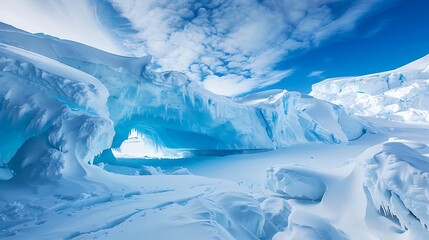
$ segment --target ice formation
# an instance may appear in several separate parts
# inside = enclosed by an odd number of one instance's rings
[[[0,34],[2,65],[2,90],[1,123],[12,127],[2,130],[2,136],[10,139],[10,143],[1,146],[0,153],[2,164],[9,164],[15,175],[37,166],[40,175],[60,175],[76,164],[72,158],[77,158],[80,166],[92,162],[95,155],[105,150],[100,158],[106,162],[113,157],[110,148],[118,148],[114,153],[128,157],[127,148],[120,145],[131,136],[139,138],[143,148],[141,156],[156,158],[177,158],[187,153],[179,149],[225,150],[238,149],[275,149],[302,142],[317,141],[335,143],[345,143],[362,135],[365,131],[359,121],[343,112],[339,107],[302,94],[283,91],[269,91],[234,100],[216,95],[204,89],[196,82],[189,81],[186,76],[177,72],[156,72],[150,68],[150,57],[135,58],[115,56],[87,46],[42,35],[32,35],[5,25],[1,25]],[[35,149],[31,156],[27,156],[29,149]],[[49,99],[38,97],[49,95]],[[46,163],[38,165],[37,160]]]
[[[428,122],[428,109],[425,102],[428,98],[429,56],[393,71],[356,78],[331,79],[315,85],[311,94],[340,105],[335,105],[304,94],[282,90],[269,90],[234,99],[222,97],[208,91],[179,72],[157,72],[151,68],[150,57],[120,57],[80,44],[40,34],[30,34],[0,23],[0,172],[0,239],[132,239],[139,235],[153,239],[428,239],[429,209],[429,169],[427,124],[404,124],[390,128],[368,122],[373,118],[357,118],[348,114],[379,117],[408,122]],[[299,143],[307,143],[273,151],[250,155],[171,161],[151,158],[181,158],[191,156],[198,151],[208,155],[211,151],[260,150],[282,148]],[[119,166],[108,163],[113,158],[144,158],[137,167]],[[386,139],[397,134],[409,136],[424,142],[410,141],[397,138]],[[351,145],[329,145],[317,143],[345,143],[355,140]],[[363,135],[366,131],[364,125],[374,134]],[[381,142],[358,156],[362,150]],[[151,165],[151,161],[164,163],[164,165]]]
[[[429,96],[429,55],[426,56],[395,70],[379,73],[356,77],[345,77],[329,79],[313,85],[311,95],[342,106],[350,113],[365,116],[374,116],[397,121],[410,122],[414,123],[418,122],[429,123],[429,107],[427,103]]]
[[[416,145],[407,146],[407,142],[391,140],[382,144],[372,147],[362,154],[361,159],[364,170],[364,185],[369,193],[370,199],[379,212],[393,221],[397,222],[403,227],[404,231],[409,229],[413,231],[424,231],[422,236],[426,235],[429,222],[429,191],[427,187],[429,184],[429,158],[419,153],[417,149],[413,149]]]
[[[71,176],[83,175],[85,166],[99,153],[110,146],[114,133],[113,124],[108,117],[109,113],[106,106],[108,91],[98,80],[84,73],[45,57],[11,46],[0,44],[0,79],[2,83],[0,87],[0,122],[3,127],[0,131],[2,139],[7,139],[0,147],[0,158],[2,165],[8,164],[15,175],[25,176],[25,180],[43,178],[56,178],[64,174]],[[63,173],[60,169],[67,169]]]
[[[301,166],[283,166],[279,167],[272,167],[267,170],[267,187],[274,192],[282,194],[286,198],[315,201],[320,201],[322,198],[326,190],[326,184],[311,170]]]

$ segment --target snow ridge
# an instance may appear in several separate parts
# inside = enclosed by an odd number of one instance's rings
[[[429,210],[427,207],[429,203],[429,192],[427,189],[429,182],[429,158],[421,154],[404,143],[394,140],[392,140],[369,149],[362,155],[367,156],[373,156],[363,160],[364,174],[364,185],[368,190],[374,206],[378,206],[381,213],[390,218],[397,219],[404,230],[408,230],[420,232],[423,231],[423,236],[427,234],[427,230],[429,222]]]
[[[429,97],[429,55],[424,57],[395,70],[389,71],[357,77],[346,77],[329,79],[313,85],[311,95],[342,106],[350,113],[365,116],[373,116],[397,121],[415,123],[429,123],[429,107],[427,104]]]

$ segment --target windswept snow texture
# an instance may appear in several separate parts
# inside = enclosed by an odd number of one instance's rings
[[[429,123],[429,105],[427,104],[429,100],[429,55],[424,57],[395,70],[358,77],[348,77],[328,79],[317,84],[313,85],[310,95],[343,106],[350,113],[365,116],[374,116],[391,120],[406,122],[414,122]]]
[[[265,224],[264,228],[266,236],[266,239],[272,239],[273,235],[278,232],[283,231],[288,225],[288,219],[292,209],[290,205],[286,201],[286,200],[280,197],[267,197],[261,204],[261,208],[263,211],[266,218],[265,220]]]
[[[273,237],[273,240],[308,240],[312,239],[323,240],[345,240],[349,239],[342,231],[337,229],[324,219],[318,216],[309,213],[301,212],[293,212],[289,218],[289,225],[285,232],[280,232]]]
[[[289,198],[302,200],[319,201],[321,200],[326,190],[326,186],[322,179],[319,178],[316,173],[310,170],[300,166],[283,166],[279,167],[272,167],[267,170],[267,187],[274,192],[281,194],[286,198]]]
[[[4,83],[1,97],[4,105],[2,109],[2,123],[11,127],[2,131],[1,137],[9,138],[11,146],[3,145],[0,152],[2,163],[7,163],[13,158],[11,165],[17,174],[36,159],[48,162],[52,157],[58,164],[53,169],[55,176],[62,166],[70,163],[62,156],[75,155],[81,163],[92,162],[94,156],[104,149],[119,148],[116,152],[128,156],[120,147],[133,131],[146,148],[142,150],[144,156],[158,158],[180,157],[181,153],[174,153],[173,149],[229,150],[242,149],[272,149],[309,141],[336,143],[345,143],[360,136],[364,131],[359,122],[346,114],[338,107],[301,94],[282,91],[263,93],[234,101],[211,93],[179,72],[155,72],[150,67],[150,57],[134,58],[116,56],[87,46],[42,35],[33,35],[2,24],[0,30],[1,54],[4,64],[2,78]],[[35,129],[27,129],[29,119],[34,119]],[[30,156],[24,155],[34,148],[39,149]],[[112,157],[112,154],[103,153],[102,157]],[[50,96],[43,99],[37,95]],[[37,84],[34,88],[25,88]]]
[[[112,122],[108,118],[109,113],[106,106],[108,95],[107,89],[94,77],[45,57],[16,47],[0,44],[0,122],[1,126],[0,135],[3,142],[0,146],[0,159],[2,165],[9,164],[10,169],[18,176],[22,176],[27,180],[42,178],[54,179],[64,174],[71,176],[83,176],[84,168],[99,153],[110,146],[114,133]],[[65,168],[68,172],[62,172]]]
[[[372,202],[378,209],[380,213],[391,219],[400,223],[404,230],[409,229],[417,232],[424,231],[419,235],[424,236],[428,234],[429,218],[429,192],[428,188],[429,184],[429,159],[410,147],[416,147],[416,145],[407,146],[407,142],[394,141],[390,141],[376,146],[369,149],[361,156],[364,169],[364,186],[368,189]]]

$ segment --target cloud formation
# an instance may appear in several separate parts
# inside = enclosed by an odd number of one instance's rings
[[[192,80],[200,81],[204,87],[216,93],[228,96],[234,96],[273,84],[292,74],[293,69],[279,69],[278,64],[286,59],[291,52],[309,49],[334,36],[354,29],[359,20],[377,7],[382,0],[362,0],[346,2],[338,0],[267,0],[263,1],[253,0],[207,0],[203,1],[181,0],[172,1],[166,0],[111,0],[113,4],[138,32],[123,42],[138,55],[152,54],[160,70],[176,70],[186,73]]]
[[[117,54],[122,54],[126,53],[125,49],[113,39],[108,29],[104,28],[99,19],[96,13],[96,1],[84,0],[77,0],[73,1],[65,0],[45,0],[41,1],[27,0],[21,0],[17,1],[2,1],[0,9],[0,21],[6,23],[23,30],[33,33],[44,33],[61,38],[79,42],[110,52]]]
[[[317,70],[315,71],[313,71],[309,73],[307,77],[322,77],[322,75],[324,72],[325,71]]]

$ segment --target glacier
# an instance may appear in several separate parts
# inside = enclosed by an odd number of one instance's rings
[[[143,153],[145,157],[158,158],[189,156],[188,152],[180,149],[215,150],[260,150],[280,148],[299,143],[312,142],[345,143],[360,136],[366,132],[359,120],[347,114],[339,107],[304,94],[282,90],[273,90],[250,95],[239,99],[231,99],[213,94],[179,72],[156,72],[150,66],[150,56],[138,58],[116,56],[84,45],[43,35],[33,35],[3,24],[0,33],[0,52],[2,56],[2,81],[11,83],[2,86],[2,123],[12,127],[3,131],[1,136],[10,139],[11,146],[5,145],[0,149],[1,163],[9,165],[14,174],[24,173],[27,166],[37,164],[39,168],[45,168],[36,159],[46,162],[46,170],[38,171],[42,175],[60,175],[66,173],[76,160],[81,167],[90,163],[98,156],[97,161],[110,162],[118,152],[127,155],[126,147],[120,146],[133,134],[146,149]],[[11,97],[15,91],[23,92],[23,96],[16,100]],[[32,91],[25,91],[25,85],[37,85]],[[30,149],[37,149],[38,154],[26,155]],[[50,100],[42,99],[39,95],[50,96]],[[20,79],[20,84],[14,79]]]
[[[310,95],[333,103],[342,106],[347,112],[361,116],[374,117],[402,122],[415,123],[429,123],[429,109],[427,103],[429,96],[429,54],[415,61],[394,70],[362,76],[354,77],[344,77],[328,79],[313,85]]]
[[[234,98],[228,98],[211,93],[179,72],[157,72],[151,65],[151,57],[126,57],[114,55],[85,45],[41,34],[30,34],[0,22],[0,210],[0,239],[86,239],[90,238],[131,239],[137,236],[147,236],[152,239],[410,239],[428,239],[428,206],[429,139],[425,101],[428,66],[426,57],[394,71],[360,77],[332,79],[314,85],[310,95],[278,89],[259,92]],[[223,155],[249,152],[253,154]]]

